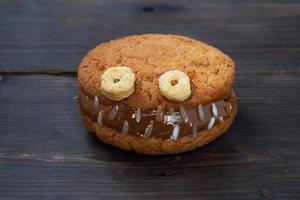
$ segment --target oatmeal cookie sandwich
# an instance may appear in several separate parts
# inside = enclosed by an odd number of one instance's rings
[[[184,36],[157,34],[146,34],[144,35],[135,35],[122,38],[103,43],[93,49],[85,56],[80,64],[78,72],[79,91],[78,96],[81,118],[86,127],[96,134],[102,141],[125,150],[131,150],[139,153],[155,155],[160,154],[173,154],[192,150],[208,143],[227,131],[236,116],[237,110],[237,104],[235,95],[232,89],[233,84],[235,63],[226,55],[219,50],[202,42]]]

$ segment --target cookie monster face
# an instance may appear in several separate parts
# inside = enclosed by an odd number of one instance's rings
[[[102,126],[107,126],[118,130],[123,134],[137,134],[144,138],[158,137],[157,138],[177,140],[177,138],[192,134],[195,137],[199,130],[205,126],[205,129],[211,129],[215,125],[222,123],[224,119],[230,115],[231,104],[223,99],[206,105],[199,104],[195,107],[191,107],[187,108],[181,105],[177,110],[171,107],[166,110],[166,107],[159,106],[155,109],[142,110],[140,107],[133,107],[123,104],[122,100],[128,98],[134,93],[135,89],[136,76],[132,69],[126,66],[117,66],[107,68],[102,74],[100,78],[101,82],[100,86],[102,91],[103,97],[112,100],[108,103],[102,99],[101,95],[96,95],[92,104],[90,98],[85,96],[83,101],[87,101],[86,105],[93,105],[93,110],[97,110],[97,123]],[[189,76],[185,73],[179,70],[170,70],[159,76],[158,86],[161,95],[169,101],[180,103],[188,99],[191,94],[191,89]]]
[[[220,51],[204,43],[182,36],[154,34],[148,34],[139,36],[131,36],[103,43],[89,52],[81,62],[78,73],[78,78],[80,89],[78,97],[81,115],[86,125],[96,133],[105,142],[116,145],[125,149],[132,149],[150,154],[160,154],[186,151],[204,144],[215,138],[229,128],[236,114],[236,98],[231,88],[234,72],[234,64],[232,60]]]

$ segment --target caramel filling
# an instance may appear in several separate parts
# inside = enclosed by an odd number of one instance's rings
[[[171,108],[168,110],[164,110],[160,107],[154,110],[142,110],[139,108],[132,108],[122,105],[115,104],[115,105],[104,104],[97,96],[93,99],[81,92],[79,92],[78,99],[80,108],[83,114],[89,117],[93,122],[97,122],[101,126],[105,126],[117,130],[122,134],[128,134],[146,138],[152,138],[171,139],[175,140],[188,135],[193,135],[194,137],[202,131],[213,128],[216,125],[223,122],[226,118],[230,116],[232,109],[232,105],[229,101],[229,97],[225,97],[224,99],[204,105],[200,105],[190,108],[181,107],[177,110]]]

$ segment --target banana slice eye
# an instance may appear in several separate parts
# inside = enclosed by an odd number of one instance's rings
[[[118,66],[109,68],[102,74],[101,79],[101,87],[104,95],[108,98],[112,100],[119,101],[131,95],[134,91],[135,75],[129,67],[123,66]]]
[[[191,93],[191,89],[189,77],[183,72],[179,70],[172,70],[166,72],[160,76],[159,81],[159,86],[161,94],[169,100],[174,101],[183,101],[187,99],[190,95]]]

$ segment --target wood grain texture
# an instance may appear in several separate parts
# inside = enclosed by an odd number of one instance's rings
[[[266,199],[270,196],[274,199],[299,199],[300,179],[300,128],[299,124],[300,112],[299,94],[300,76],[296,74],[237,74],[235,85],[235,90],[239,98],[239,112],[236,120],[228,133],[201,149],[180,155],[151,157],[123,151],[102,143],[92,134],[88,133],[80,122],[77,103],[73,98],[76,94],[77,89],[76,78],[68,76],[38,75],[17,76],[13,75],[3,76],[0,87],[0,199],[153,199],[157,198],[168,199]]]
[[[239,72],[279,70],[283,68],[290,70],[299,69],[300,63],[299,55],[300,47],[300,22],[299,15],[300,1],[282,0],[265,1],[249,0],[244,1],[230,0],[224,1],[168,0],[164,1],[158,0],[147,1],[131,0],[90,0],[86,1],[78,0],[69,1],[55,0],[50,1],[32,0],[1,0],[0,5],[0,73],[9,72],[24,71],[28,72],[43,71],[76,71],[79,61],[87,51],[101,42],[131,34],[152,33],[168,33],[181,34],[205,41],[220,48],[233,57],[236,62]]]
[[[229,0],[223,1],[199,0],[147,0],[143,1],[135,0],[55,0],[51,1],[35,0],[1,0],[0,6],[0,199],[123,199],[159,199],[260,200],[300,200],[300,194],[300,55],[300,1],[292,0],[274,0],[268,1],[246,0]],[[149,33],[149,32],[182,34],[205,41],[220,48],[233,57],[237,65],[236,79],[234,87],[238,97],[238,116],[228,133],[202,148],[188,153],[178,155],[151,157],[123,151],[102,143],[93,134],[88,132],[79,120],[77,103],[73,98],[77,93],[76,72],[80,60],[88,50],[101,42],[131,34]]]

